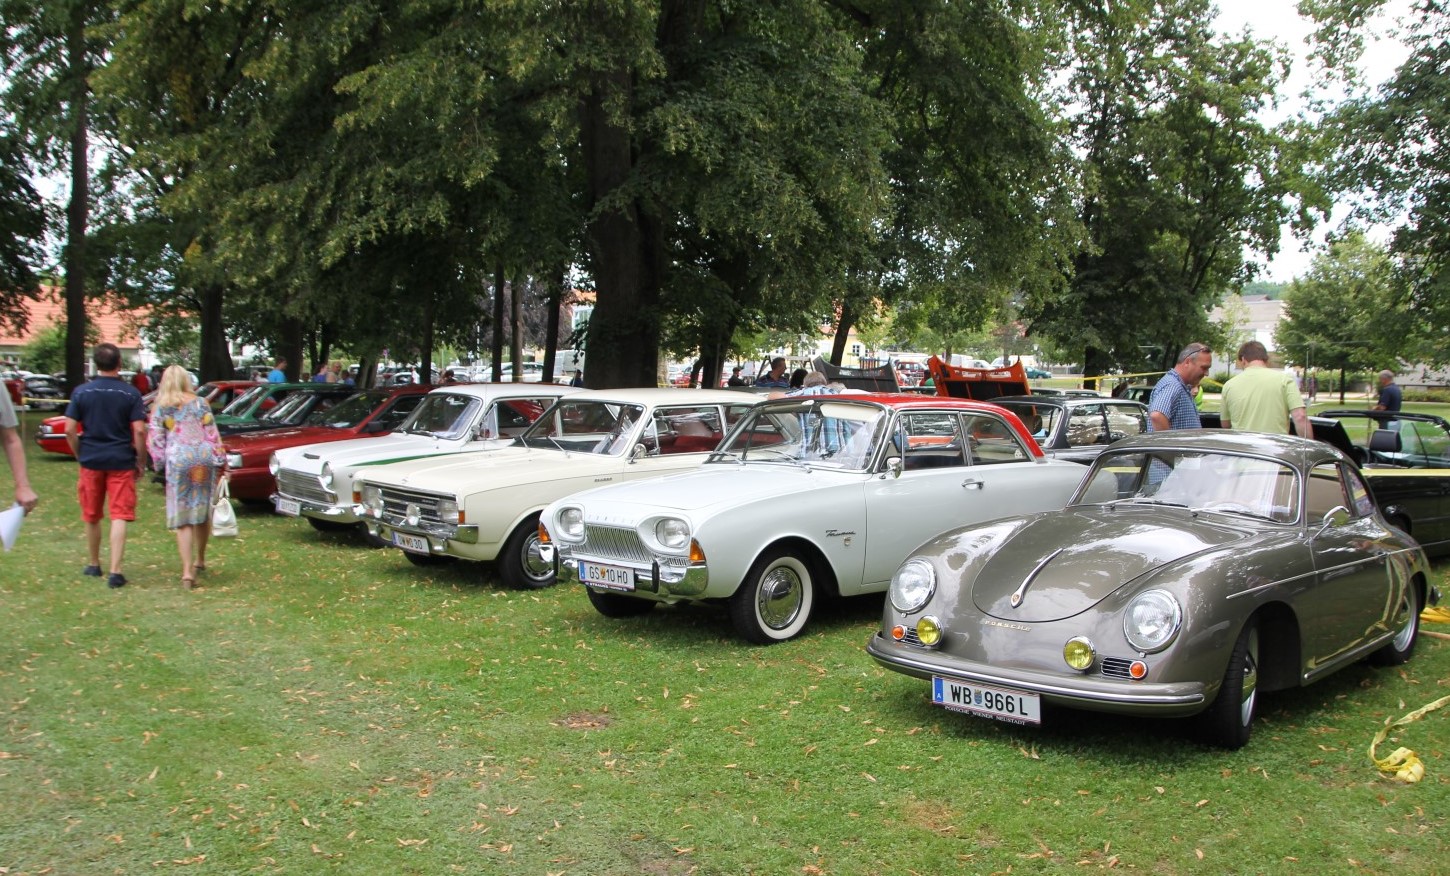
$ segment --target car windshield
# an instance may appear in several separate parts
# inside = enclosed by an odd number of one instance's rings
[[[453,440],[463,437],[475,419],[483,403],[477,398],[462,394],[433,392],[429,394],[419,406],[400,427],[402,432],[434,435],[440,439]]]
[[[304,424],[310,426],[324,426],[330,428],[353,428],[369,416],[388,396],[388,392],[363,392],[352,396],[329,407],[320,405],[306,417]]]
[[[844,402],[818,396],[787,404],[772,404],[750,411],[713,460],[719,462],[741,461],[796,464],[807,463],[846,470],[862,470],[871,462],[878,435],[886,431],[881,427],[889,418],[889,413],[876,405]]]
[[[1124,503],[1183,507],[1195,511],[1219,512],[1281,523],[1295,523],[1300,517],[1300,491],[1297,473],[1291,465],[1272,459],[1226,453],[1166,449],[1151,451],[1106,452],[1098,458],[1070,504],[1081,505]]]
[[[612,402],[563,400],[556,404],[517,439],[524,445],[530,447],[602,455],[622,455],[632,448],[645,412],[644,406]]]
[[[232,401],[221,413],[230,416],[244,417],[257,402],[261,398],[268,393],[268,385],[262,384],[248,390]]]
[[[291,395],[284,399],[269,411],[257,418],[261,422],[271,425],[280,425],[298,422],[311,408],[313,403],[316,399],[316,394],[308,392],[300,392]]]

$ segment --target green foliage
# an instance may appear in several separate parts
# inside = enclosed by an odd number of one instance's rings
[[[65,371],[67,330],[65,323],[52,322],[35,331],[30,342],[23,347],[21,355],[21,365],[28,370],[41,373],[56,373]],[[99,342],[99,332],[94,323],[88,322],[84,340],[89,347]]]
[[[1327,254],[1315,259],[1306,277],[1291,284],[1286,298],[1283,319],[1275,333],[1275,347],[1289,364],[1318,369],[1376,369],[1396,365],[1414,331],[1415,322],[1402,288],[1396,282],[1393,266],[1385,249],[1359,234],[1354,233],[1332,243]]]

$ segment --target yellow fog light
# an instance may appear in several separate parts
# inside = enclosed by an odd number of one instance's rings
[[[1078,671],[1088,671],[1092,666],[1095,659],[1095,650],[1090,641],[1082,637],[1074,637],[1065,644],[1063,654],[1065,662],[1072,668]]]
[[[937,620],[933,617],[927,615],[917,622],[916,629],[917,637],[923,646],[933,647],[941,643],[942,631]]]

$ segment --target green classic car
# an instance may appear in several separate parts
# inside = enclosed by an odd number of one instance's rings
[[[1185,430],[1126,438],[1101,453],[1064,511],[1005,518],[943,533],[909,554],[891,581],[881,630],[868,641],[869,654],[889,669],[927,680],[931,702],[949,709],[1022,724],[1041,723],[1045,705],[1151,716],[1192,716],[1206,741],[1231,749],[1247,744],[1261,693],[1308,684],[1361,659],[1390,666],[1410,660],[1417,641],[1421,608],[1438,599],[1421,546],[1383,519],[1358,468],[1345,454],[1323,442],[1255,433]]]
[[[312,413],[357,393],[357,387],[335,384],[301,383],[259,383],[237,397],[214,417],[218,428],[223,436],[262,429],[299,425]]]

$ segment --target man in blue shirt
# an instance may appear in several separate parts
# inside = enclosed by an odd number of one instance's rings
[[[278,357],[273,368],[269,373],[267,378],[267,382],[272,383],[281,383],[286,382],[285,367],[288,360],[284,357]]]
[[[1402,404],[1402,393],[1400,387],[1394,383],[1394,373],[1387,369],[1381,371],[1379,375],[1381,389],[1379,393],[1378,401],[1373,410],[1393,412],[1400,412]]]
[[[1167,372],[1155,385],[1149,400],[1150,431],[1164,431],[1172,429],[1195,429],[1203,427],[1193,398],[1194,392],[1211,367],[1212,353],[1207,345],[1195,342],[1188,345],[1180,353],[1175,368]]]
[[[766,387],[777,387],[783,389],[790,388],[789,380],[785,372],[787,362],[785,358],[778,356],[771,360],[770,369],[766,374],[758,376],[755,382],[755,386]]]
[[[110,515],[110,572],[107,586],[118,589],[128,583],[121,570],[129,521],[135,520],[137,479],[144,473],[146,454],[146,412],[140,391],[120,378],[121,353],[114,343],[97,344],[91,356],[99,375],[73,391],[65,413],[67,443],[79,462],[78,495],[86,531],[88,560],[82,574],[98,577],[102,574],[99,562],[101,535],[100,522],[108,503]]]

